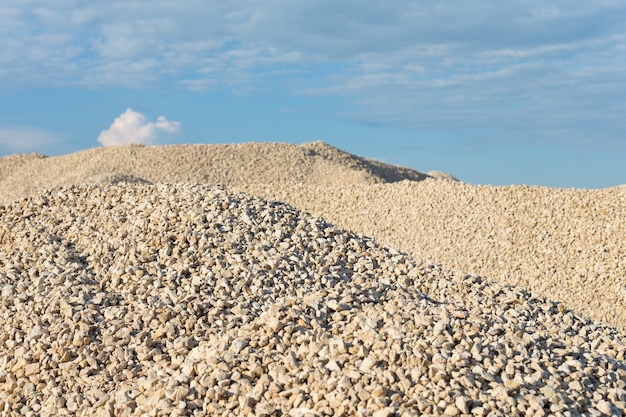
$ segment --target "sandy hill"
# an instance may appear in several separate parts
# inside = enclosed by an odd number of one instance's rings
[[[52,186],[94,182],[114,182],[118,180],[142,181],[154,183],[172,182],[201,183],[217,183],[231,185],[262,183],[344,184],[397,182],[403,180],[419,181],[430,177],[430,175],[399,166],[393,166],[347,153],[322,142],[313,142],[298,146],[284,143],[254,143],[223,145],[191,145],[102,147],[57,157],[46,157],[42,155],[17,155],[0,158],[0,203],[31,195],[35,190]],[[435,177],[453,178],[444,174],[432,173]]]

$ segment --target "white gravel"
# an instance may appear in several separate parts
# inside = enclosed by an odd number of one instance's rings
[[[409,169],[355,156],[321,142],[313,142],[298,146],[284,143],[254,143],[223,145],[187,145],[153,146],[134,145],[115,147],[101,147],[63,156],[49,157],[37,154],[8,156],[0,158],[0,204],[31,195],[39,189],[65,185],[103,181],[113,176],[128,175],[139,180],[156,183],[178,182],[223,184],[230,185],[257,183],[288,184],[353,184],[391,182],[404,179],[418,181],[429,177],[429,175]],[[434,171],[433,178],[452,178]]]
[[[0,236],[0,413],[7,416],[96,415],[106,416],[203,415],[351,415],[374,416],[623,415],[626,410],[626,247],[626,188],[599,190],[471,186],[440,172],[423,173],[354,156],[320,142],[302,145],[264,144],[101,148],[54,158],[33,154],[0,158]],[[347,229],[376,238],[363,238],[275,200],[288,202]]]
[[[242,184],[239,188],[260,196],[277,198],[356,232],[376,237],[380,243],[403,250],[414,256],[440,263],[446,268],[480,275],[487,279],[521,286],[540,296],[564,303],[567,307],[626,331],[626,189],[618,187],[610,189],[593,190],[519,186],[502,187],[469,185],[458,182],[425,180],[420,182],[405,181],[391,184],[359,184],[335,186],[274,185]]]
[[[620,415],[626,408],[626,343],[615,330],[593,323],[560,305],[534,297],[522,289],[490,283],[474,275],[456,274],[420,261],[333,226],[286,205],[213,186],[121,184],[97,185],[51,190],[0,209],[0,400],[5,415],[234,415],[360,415],[369,416],[458,415],[484,416],[527,415]]]

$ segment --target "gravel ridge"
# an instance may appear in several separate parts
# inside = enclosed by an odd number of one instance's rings
[[[601,190],[567,189],[520,186],[502,187],[476,186],[455,181],[437,181],[433,179],[455,179],[447,174],[432,172],[427,174],[358,157],[321,142],[314,142],[298,146],[278,143],[252,143],[237,145],[126,146],[94,149],[60,157],[48,158],[38,154],[16,155],[0,158],[0,204],[31,195],[40,188],[79,183],[158,182],[221,183],[268,198],[278,198],[354,231],[375,237],[382,243],[441,264],[446,268],[478,274],[487,279],[522,286],[540,296],[565,303],[567,307],[626,331],[626,208],[624,186]]]
[[[322,142],[306,143],[300,146],[283,143],[252,143],[221,145],[178,145],[156,146],[132,145],[113,147],[101,147],[56,157],[47,157],[37,154],[8,156],[0,158],[0,204],[26,197],[43,188],[101,181],[112,175],[129,175],[146,182],[157,183],[179,182],[224,184],[228,185],[258,183],[350,184],[391,182],[405,180],[419,181],[431,177],[427,174],[399,166],[393,166],[347,153]]]
[[[383,246],[283,203],[218,186],[122,182],[50,189],[0,208],[0,407],[5,415],[99,415],[103,416],[166,415],[274,415],[307,416],[335,415],[388,416],[622,415],[626,409],[626,344],[621,333],[517,287],[489,282],[475,275],[459,274]]]
[[[240,185],[240,189],[262,196],[277,198],[356,232],[376,237],[381,243],[441,264],[446,268],[480,275],[488,279],[523,287],[540,296],[563,302],[567,307],[626,331],[626,203],[626,190],[618,187],[598,190],[560,189],[532,186],[476,186],[459,182],[426,180],[421,182],[404,182],[377,185],[311,186],[288,185],[277,187],[270,185]]]

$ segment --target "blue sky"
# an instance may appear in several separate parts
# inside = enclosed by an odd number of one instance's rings
[[[626,1],[479,0],[472,2],[448,0],[388,1],[272,0],[260,1],[162,0],[2,0],[0,10],[0,155],[29,151],[57,155],[99,146],[135,142],[155,144],[273,141],[300,143],[319,139],[350,152],[423,171],[446,171],[466,182],[480,184],[539,184],[548,186],[598,188],[626,183]]]

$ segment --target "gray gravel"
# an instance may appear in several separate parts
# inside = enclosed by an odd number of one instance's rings
[[[455,273],[387,248],[286,205],[215,186],[151,185],[123,181],[51,190],[0,208],[0,410],[5,415],[101,415],[105,416],[158,415],[278,415],[301,416],[332,415],[397,416],[622,415],[626,407],[626,345],[622,336],[614,329],[590,321],[560,304],[537,298],[521,288],[493,283],[475,275]]]

